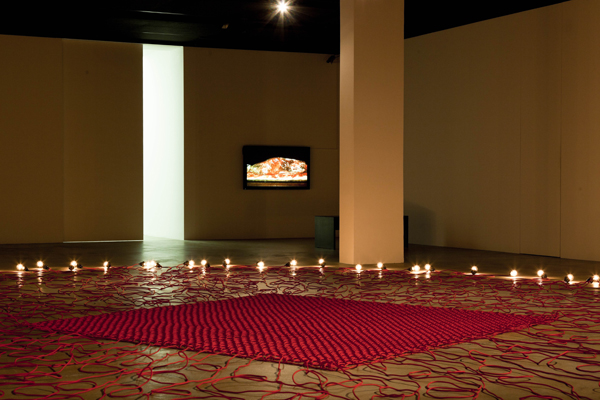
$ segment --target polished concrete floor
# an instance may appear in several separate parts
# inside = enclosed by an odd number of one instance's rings
[[[72,260],[76,260],[84,266],[100,266],[105,261],[110,261],[113,266],[133,265],[145,260],[155,260],[166,266],[178,265],[189,259],[200,260],[204,258],[213,264],[221,264],[226,257],[234,264],[252,265],[261,260],[267,265],[283,265],[292,259],[296,259],[299,265],[306,266],[317,265],[319,258],[324,258],[329,266],[350,267],[346,264],[339,264],[338,251],[314,248],[314,239],[239,240],[201,241],[148,238],[142,241],[108,242],[75,242],[51,244],[28,244],[0,245],[0,270],[13,270],[19,262],[33,268],[38,260],[42,260],[52,269],[66,269]],[[405,250],[405,264],[386,264],[391,269],[403,269],[413,265],[429,263],[437,269],[445,269],[459,271],[468,271],[472,265],[477,265],[481,273],[503,276],[508,275],[512,269],[516,269],[522,277],[534,277],[541,267],[551,279],[562,279],[569,273],[574,275],[576,280],[584,280],[595,274],[600,273],[600,262],[567,259],[476,250],[449,248],[410,244]],[[375,265],[364,265],[367,269]]]
[[[146,399],[201,398],[207,399],[394,398],[441,398],[516,399],[521,398],[600,399],[600,331],[596,315],[600,310],[600,288],[583,283],[568,286],[560,281],[571,272],[580,283],[600,271],[599,262],[427,246],[409,244],[404,264],[386,264],[390,270],[405,269],[415,264],[430,264],[440,273],[430,277],[398,272],[363,274],[342,268],[336,251],[315,249],[313,239],[217,241],[183,241],[149,238],[143,241],[87,243],[0,245],[0,269],[9,273],[0,274],[0,398],[99,399],[118,397]],[[22,323],[133,308],[183,304],[222,297],[257,294],[264,290],[350,299],[393,302],[401,304],[515,313],[560,313],[560,319],[550,324],[459,344],[406,355],[376,365],[356,368],[347,372],[308,370],[298,366],[172,349],[55,334],[47,335],[24,327]],[[86,267],[100,267],[105,260],[116,266],[131,266],[152,258],[166,267],[204,258],[214,265],[229,257],[234,265],[253,265],[261,259],[267,266],[280,266],[294,258],[300,266],[316,266],[318,258],[324,258],[330,268],[320,273],[318,267],[295,271],[285,268],[259,273],[256,268],[216,269],[206,274],[184,268],[167,268],[154,272],[135,267],[106,272],[91,269],[76,273],[13,272],[18,262],[32,269],[40,259],[53,270],[66,270],[73,259]],[[547,282],[533,279],[541,266],[549,276]],[[476,264],[484,277],[472,277],[467,273]],[[505,279],[513,268],[519,271],[520,280]]]

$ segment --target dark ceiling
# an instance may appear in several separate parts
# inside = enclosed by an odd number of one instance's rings
[[[282,19],[273,6],[280,0],[218,0],[170,1],[160,0],[85,1],[64,3],[56,2],[33,3],[10,0],[3,3],[0,13],[0,34],[52,37],[204,47],[339,54],[339,0],[289,0],[292,9],[288,17]],[[405,0],[405,37],[409,38],[449,28],[562,2],[568,0],[467,0]]]

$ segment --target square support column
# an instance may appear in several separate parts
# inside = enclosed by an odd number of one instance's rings
[[[404,75],[404,0],[341,0],[340,113],[340,262],[349,264],[395,263],[404,262],[403,233],[403,167]]]

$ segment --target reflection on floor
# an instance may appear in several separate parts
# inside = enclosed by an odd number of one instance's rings
[[[409,245],[405,264],[386,264],[386,272],[367,264],[359,274],[352,266],[338,264],[337,252],[314,249],[312,239],[286,240],[218,241],[149,240],[141,242],[0,245],[0,305],[2,338],[0,342],[0,393],[3,398],[111,398],[115,397],[172,399],[179,398],[216,398],[255,399],[306,398],[445,398],[457,396],[471,398],[600,398],[600,328],[600,287],[584,281],[600,271],[600,263],[501,253]],[[27,323],[110,312],[253,295],[260,293],[280,293],[523,314],[543,314],[557,312],[557,321],[518,332],[501,334],[487,340],[469,341],[420,353],[404,354],[387,361],[336,372],[270,362],[74,336],[45,333],[31,328]],[[184,260],[206,258],[213,266],[210,270],[181,266]],[[410,273],[407,268],[428,263],[437,270],[432,273]],[[144,260],[157,260],[164,268],[144,268],[136,264]],[[67,269],[73,259],[85,267],[73,273]],[[535,274],[541,266],[550,278],[541,281]],[[35,262],[42,259],[51,270],[36,270]],[[235,265],[249,266],[224,268],[220,265],[226,257]],[[298,261],[299,268],[280,267],[293,258]],[[562,281],[568,272],[576,276],[573,285]],[[16,273],[15,265],[21,262],[31,271]],[[323,256],[329,266],[320,270],[316,261]],[[115,267],[107,271],[99,267],[107,259]],[[507,276],[513,268],[520,272],[516,280]],[[472,265],[477,265],[480,272],[474,276],[469,273]],[[266,269],[255,268],[258,260],[265,261]]]

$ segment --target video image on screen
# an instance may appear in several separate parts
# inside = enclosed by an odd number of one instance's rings
[[[307,189],[309,185],[310,148],[275,146],[244,146],[244,164],[245,168],[244,189]]]
[[[247,179],[249,185],[258,184],[270,185],[285,184],[300,184],[308,182],[307,167],[306,162],[294,159],[281,157],[274,157],[257,164],[251,165],[247,164]]]

